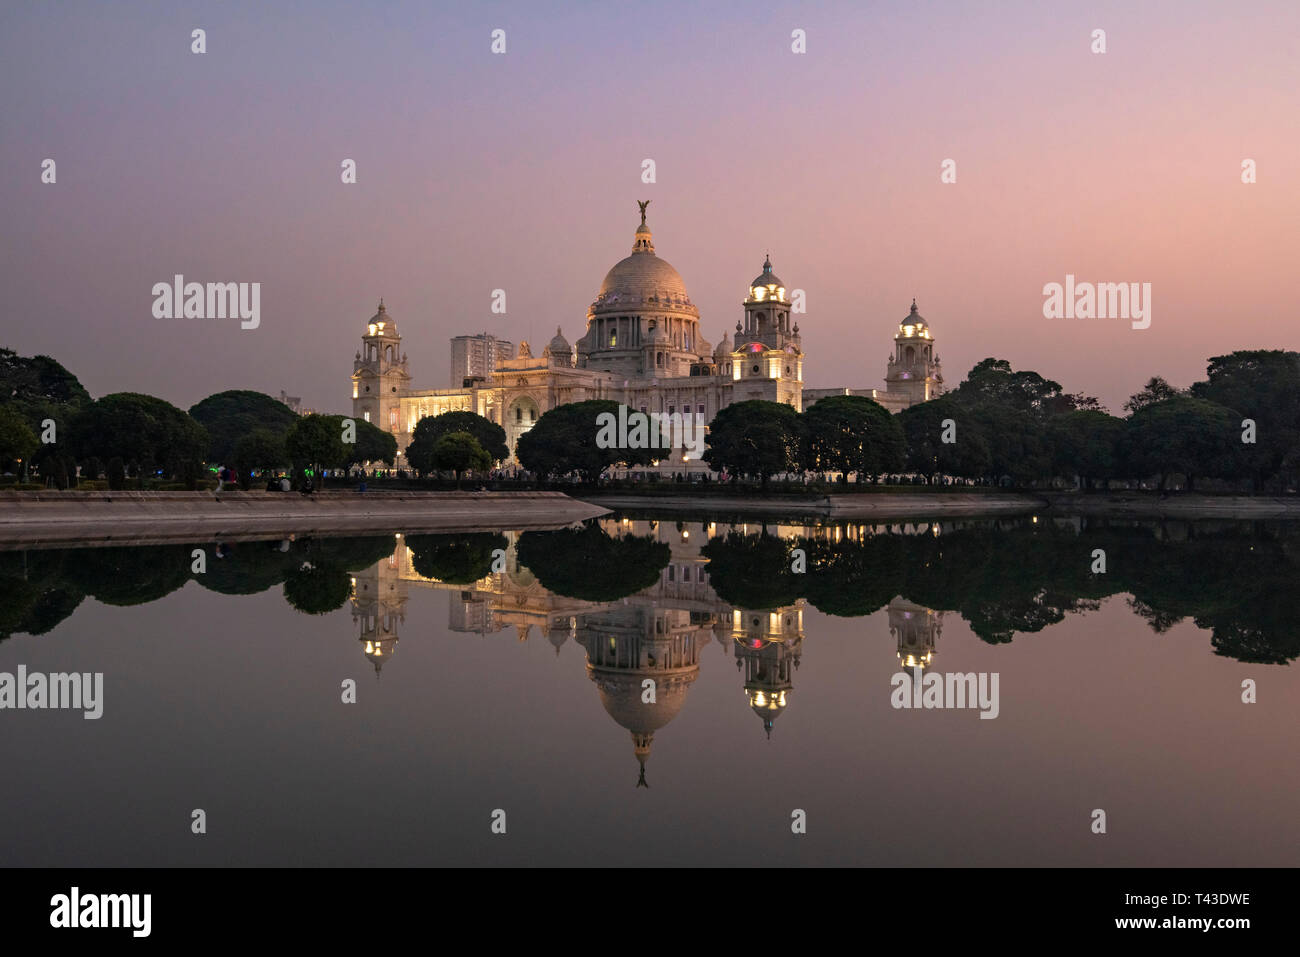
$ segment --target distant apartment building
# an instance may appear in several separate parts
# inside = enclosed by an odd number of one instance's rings
[[[452,388],[461,388],[467,379],[490,380],[500,360],[514,358],[514,347],[512,343],[483,332],[478,335],[452,337],[451,342],[451,377],[450,384]]]
[[[278,400],[297,414],[302,415],[303,413],[301,397],[291,396],[287,395],[282,389]]]

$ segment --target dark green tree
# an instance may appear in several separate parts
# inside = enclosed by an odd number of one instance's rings
[[[1046,415],[1073,410],[1080,403],[1091,404],[1092,400],[1064,393],[1060,384],[1029,370],[1013,371],[1008,360],[987,358],[976,365],[951,396],[958,403],[968,406],[990,404],[1022,412]]]
[[[600,417],[605,414],[618,416],[619,403],[609,400],[588,400],[558,406],[543,414],[535,425],[518,440],[516,454],[525,468],[543,477],[557,477],[575,473],[588,483],[595,483],[608,467],[621,463],[629,465],[650,464],[652,455],[664,454],[659,450],[604,447],[598,442]]]
[[[355,419],[356,441],[351,445],[347,464],[361,465],[378,462],[391,466],[396,462],[397,450],[397,442],[394,435],[363,419]]]
[[[85,595],[69,580],[68,565],[82,553],[78,550],[42,549],[33,551],[0,551],[0,641],[18,633],[36,636],[44,634],[71,615]]]
[[[155,601],[184,586],[189,579],[192,559],[190,546],[160,545],[87,549],[78,552],[76,559],[67,566],[68,575],[78,590],[105,604],[120,606],[140,605]]]
[[[632,536],[611,537],[594,522],[587,522],[580,528],[568,528],[556,531],[526,532],[521,535],[517,547],[518,561],[531,571],[546,589],[566,597],[597,602],[613,602],[656,584],[671,555],[668,545],[648,537]]]
[[[798,414],[790,405],[764,400],[747,400],[723,407],[713,419],[706,439],[708,447],[702,458],[714,470],[755,477],[765,485],[772,475],[799,470],[804,431]]]
[[[267,429],[255,429],[237,440],[229,460],[238,470],[241,483],[247,488],[253,470],[272,470],[283,467],[288,467],[293,463],[285,446],[284,435]]]
[[[1125,431],[1125,421],[1102,411],[1081,410],[1058,416],[1051,420],[1048,427],[1048,441],[1056,474],[1069,477],[1078,475],[1085,490],[1094,482],[1119,476],[1121,469],[1120,449]]]
[[[1203,399],[1179,397],[1144,406],[1128,418],[1121,452],[1128,474],[1137,477],[1159,475],[1161,489],[1173,473],[1187,476],[1188,489],[1192,489],[1195,477],[1224,477],[1238,472],[1243,457],[1239,416],[1220,405]]]
[[[205,460],[210,442],[207,431],[184,411],[159,398],[137,393],[115,393],[101,398],[82,409],[72,421],[69,431],[71,435],[68,445],[81,457],[95,456],[106,460],[118,456],[148,469],[161,467],[167,475],[197,476],[197,467]]]
[[[823,613],[843,617],[858,617],[871,614],[883,607],[903,589],[903,557],[909,542],[901,535],[880,535],[858,540],[798,539],[798,545],[805,550],[807,565],[803,594],[813,606]]]
[[[717,595],[728,603],[749,610],[769,609],[793,604],[801,595],[806,581],[803,575],[793,571],[794,560],[791,553],[795,547],[802,545],[801,541],[768,534],[765,526],[759,534],[745,534],[732,530],[724,537],[711,538],[701,549],[701,555],[708,559],[709,583]]]
[[[39,441],[36,435],[19,413],[8,406],[0,405],[0,470],[12,468],[21,476],[25,464],[29,463],[33,454],[39,446]]]
[[[906,467],[931,479],[940,474],[976,479],[990,472],[992,460],[988,442],[983,431],[983,422],[951,398],[940,397],[904,409],[899,415],[899,422],[904,434],[906,449]]]
[[[977,431],[988,449],[987,478],[998,483],[1008,480],[1017,485],[1048,479],[1053,473],[1052,451],[1048,436],[1048,423],[1055,417],[1077,411],[1104,411],[1094,397],[1065,393],[1060,384],[1029,370],[1014,371],[1006,360],[989,358],[978,363],[959,387],[946,397],[968,413],[957,433]]]
[[[978,404],[969,410],[969,418],[974,421],[989,450],[990,461],[988,475],[996,483],[1007,477],[1016,485],[1026,485],[1037,479],[1045,479],[1052,474],[1051,451],[1047,436],[1047,417],[1024,412],[1003,404],[987,402]]]
[[[211,440],[207,455],[208,461],[214,464],[230,464],[234,460],[236,447],[240,438],[258,431],[266,431],[283,438],[298,420],[299,416],[283,403],[263,393],[247,390],[230,390],[211,395],[192,406],[188,413],[206,428]]]
[[[858,481],[904,468],[906,447],[903,430],[899,421],[878,403],[864,396],[843,395],[823,398],[804,410],[801,416],[803,440],[801,462],[804,469],[820,472],[856,473]]]
[[[1206,381],[1192,384],[1191,394],[1228,408],[1238,415],[1238,426],[1245,418],[1255,422],[1255,443],[1244,443],[1237,457],[1237,474],[1250,477],[1257,491],[1265,481],[1281,476],[1291,479],[1300,471],[1300,353],[1280,350],[1248,350],[1214,357],[1209,360]]]
[[[110,490],[119,491],[125,489],[126,481],[126,470],[124,462],[121,456],[115,456],[109,459],[106,468],[107,479]]]
[[[497,533],[473,533],[456,535],[411,535],[406,543],[412,552],[412,568],[421,576],[450,584],[465,585],[481,580],[492,572],[493,551],[507,549],[508,542],[504,535]]]
[[[343,417],[317,414],[313,413],[299,418],[285,437],[285,449],[297,470],[308,466],[323,481],[322,468],[339,468],[347,465],[350,449],[343,441]]]
[[[356,537],[309,540],[306,545],[306,556],[309,561],[322,561],[336,564],[350,572],[361,571],[375,565],[378,561],[390,558],[393,554],[396,546],[394,537],[388,534]]]
[[[49,356],[22,357],[8,349],[0,349],[0,408],[5,408],[19,415],[39,437],[44,419],[52,419],[61,432],[81,409],[90,404],[90,396],[74,375]]]
[[[1143,389],[1131,396],[1124,404],[1124,409],[1130,414],[1155,403],[1188,395],[1187,391],[1178,389],[1161,377],[1156,376],[1149,379]]]
[[[450,432],[442,435],[438,440],[433,451],[433,462],[436,469],[454,472],[458,489],[465,471],[482,471],[491,467],[491,457],[480,445],[473,435],[467,432]]]
[[[466,432],[473,436],[495,463],[510,457],[505,432],[501,426],[484,417],[471,412],[455,411],[421,419],[416,425],[406,455],[408,463],[422,475],[437,470],[433,462],[433,450],[441,436],[454,432]]]
[[[290,573],[299,568],[305,559],[303,549],[295,546],[282,551],[279,542],[251,541],[238,544],[226,550],[222,557],[218,557],[216,548],[211,545],[205,546],[207,568],[203,574],[193,574],[193,579],[205,589],[222,594],[241,595],[260,593],[284,582]]]
[[[346,604],[351,594],[351,582],[347,570],[337,563],[319,559],[315,561],[305,561],[297,568],[288,573],[283,583],[283,591],[286,601],[295,609],[306,614],[321,615],[334,611]]]

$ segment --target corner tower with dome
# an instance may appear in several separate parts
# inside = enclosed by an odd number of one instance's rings
[[[855,395],[869,397],[893,413],[943,395],[946,391],[936,344],[928,323],[919,313],[917,303],[913,298],[909,313],[899,322],[894,341],[894,352],[887,358],[884,390],[843,388],[805,390],[805,405],[811,405],[823,398],[836,395]]]
[[[401,339],[394,320],[388,315],[383,299],[379,300],[377,313],[368,320],[362,338],[362,348],[356,352],[352,380],[353,416],[374,424],[386,430],[395,431],[400,423],[400,410],[402,398],[408,391],[410,378],[407,367],[407,357],[402,351]]]
[[[909,405],[926,401],[943,394],[943,380],[939,360],[928,324],[919,312],[914,298],[909,313],[900,323],[895,340],[895,354],[889,358],[887,365],[886,386],[888,392],[906,396]]]
[[[516,356],[498,361],[488,380],[447,389],[412,390],[400,336],[383,303],[367,324],[352,376],[353,413],[391,432],[398,442],[400,467],[415,426],[423,417],[451,411],[472,411],[503,426],[512,455],[519,437],[532,428],[543,413],[560,405],[597,398],[618,401],[636,412],[689,416],[707,425],[721,409],[735,402],[757,399],[786,403],[798,411],[819,398],[834,394],[866,394],[894,411],[942,392],[942,380],[928,327],[913,322],[910,334],[902,324],[884,389],[804,389],[805,355],[789,287],[776,274],[769,254],[759,275],[746,287],[733,337],[723,327],[716,346],[704,337],[700,314],[677,270],[657,253],[643,202],[630,253],[609,269],[587,311],[585,332],[571,345],[560,327],[537,355],[527,341],[521,341]],[[707,472],[707,465],[678,448],[656,464],[664,472]]]

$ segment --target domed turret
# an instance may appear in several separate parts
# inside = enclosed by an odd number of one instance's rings
[[[900,323],[895,338],[895,349],[886,370],[886,391],[904,396],[907,405],[920,403],[944,394],[943,380],[932,331],[926,319],[920,314],[914,298],[908,314]]]
[[[763,266],[763,271],[751,284],[751,289],[760,287],[773,291],[784,287],[784,283],[773,273],[770,258],[770,254],[766,254]]]
[[[410,379],[407,362],[395,321],[380,298],[376,313],[367,321],[362,337],[362,347],[354,361],[352,380],[353,416],[375,424],[396,436],[399,450],[404,446],[401,435],[405,426],[400,411],[401,397],[407,390]]]
[[[913,299],[909,314],[900,324],[900,332],[909,337],[915,336],[929,339],[928,325],[925,319],[919,314],[916,300]]]
[[[786,608],[755,612],[736,610],[733,633],[737,666],[745,675],[745,693],[751,708],[762,722],[766,735],[770,738],[776,718],[785,712],[792,689],[793,671],[798,668],[802,645],[802,609],[797,605]]]
[[[779,689],[769,692],[759,688],[747,688],[746,692],[751,708],[761,719],[766,735],[770,740],[775,719],[783,713],[786,707],[789,689]]]
[[[543,356],[557,361],[562,365],[567,366],[571,364],[572,358],[572,348],[566,339],[562,336],[561,328],[557,326],[556,333],[543,351]]]
[[[373,665],[376,675],[379,676],[383,665],[392,656],[396,648],[397,638],[389,638],[370,641],[365,641],[364,648],[364,656]]]
[[[546,632],[546,638],[548,642],[555,650],[557,658],[561,648],[571,636],[572,630],[571,619],[567,621],[563,619],[557,619],[551,622]]]
[[[787,402],[798,408],[797,395],[801,388],[802,376],[802,348],[791,328],[793,307],[782,280],[774,274],[769,254],[764,260],[762,273],[753,282],[744,301],[744,327],[738,323],[733,351],[744,351],[751,360],[736,368],[744,378],[764,378],[776,380],[775,400]]]
[[[397,333],[394,318],[387,313],[383,299],[380,298],[376,313],[367,321],[367,333],[372,336],[381,335],[396,337]]]

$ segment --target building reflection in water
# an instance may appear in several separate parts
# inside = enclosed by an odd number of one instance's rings
[[[798,668],[803,639],[803,600],[795,605],[767,610],[732,609],[730,639],[738,668],[744,675],[744,690],[751,708],[761,719],[766,735],[770,739],[774,721],[787,707],[793,686],[793,671]]]
[[[923,607],[898,596],[889,603],[887,608],[890,634],[895,637],[897,644],[897,654],[902,667],[906,669],[918,668],[925,669],[931,665],[942,627],[943,612]]]
[[[929,525],[855,526],[768,525],[608,519],[599,523],[607,536],[647,536],[668,545],[670,557],[656,584],[615,602],[598,603],[558,595],[546,589],[516,557],[517,533],[509,533],[505,568],[468,585],[454,585],[418,575],[412,567],[412,551],[399,535],[393,555],[353,578],[351,604],[365,655],[378,672],[396,650],[410,585],[450,590],[450,630],[487,636],[513,630],[521,642],[539,633],[557,652],[570,639],[583,648],[589,676],[608,715],[629,733],[639,769],[637,787],[647,787],[646,767],[656,733],[670,723],[684,707],[687,693],[699,674],[703,649],[713,640],[735,658],[747,701],[770,739],[774,723],[791,702],[804,639],[804,599],[777,608],[749,609],[722,602],[708,582],[708,561],[699,550],[710,538],[734,532],[843,541],[879,533],[931,534]],[[887,605],[889,628],[904,667],[927,667],[933,661],[943,615],[898,597]],[[653,681],[653,704],[649,699],[647,680]]]
[[[404,623],[407,598],[407,579],[399,573],[399,563],[407,552],[401,536],[397,535],[394,554],[352,577],[350,602],[353,621],[359,628],[365,656],[372,664],[378,678],[384,663],[395,653],[399,637],[397,625]]]

